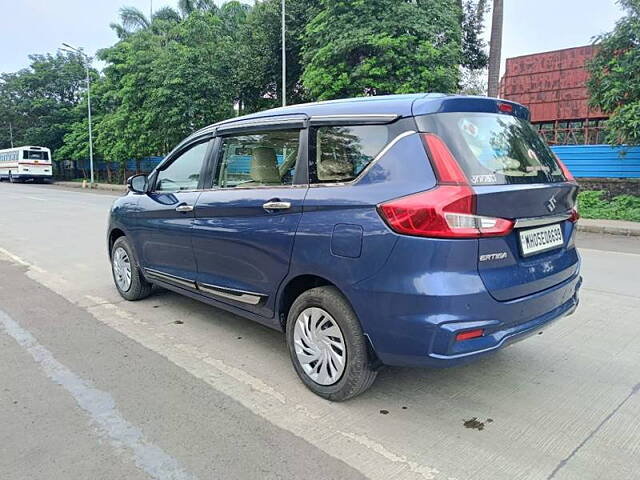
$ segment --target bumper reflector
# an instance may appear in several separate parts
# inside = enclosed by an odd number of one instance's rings
[[[480,337],[484,335],[484,330],[482,329],[476,329],[474,330],[467,331],[465,332],[459,333],[455,336],[456,341],[462,341]]]

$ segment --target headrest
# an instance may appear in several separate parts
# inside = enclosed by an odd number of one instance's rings
[[[281,180],[277,166],[276,152],[273,148],[265,147],[257,147],[252,150],[253,156],[251,166],[250,175],[251,179],[255,182],[270,184],[277,184],[281,183]]]
[[[354,175],[354,167],[352,163],[344,159],[334,158],[322,155],[325,158],[321,158],[317,166],[317,174],[319,180],[351,180]]]

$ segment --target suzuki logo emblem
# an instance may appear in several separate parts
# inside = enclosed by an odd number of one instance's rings
[[[545,205],[549,212],[553,212],[555,209],[557,205],[557,201],[555,197],[555,195],[553,195],[546,203]]]

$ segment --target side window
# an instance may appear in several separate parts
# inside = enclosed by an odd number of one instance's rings
[[[320,127],[315,129],[315,153],[311,151],[311,155],[315,160],[315,175],[317,182],[322,183],[343,182],[352,180],[358,176],[386,145],[389,141],[389,127],[385,125],[369,125],[365,126],[340,126]]]
[[[192,190],[197,189],[202,166],[208,146],[208,142],[203,142],[196,145],[181,154],[165,169],[158,172],[155,191],[164,192],[173,192],[183,190]]]
[[[294,179],[296,160],[298,156],[299,144],[299,130],[276,131],[225,137],[222,141],[220,155],[214,180],[214,187],[227,188],[277,185],[291,185]]]

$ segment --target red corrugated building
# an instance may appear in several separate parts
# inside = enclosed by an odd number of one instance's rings
[[[597,47],[591,45],[511,58],[506,60],[506,70],[500,84],[500,97],[516,101],[530,108],[532,123],[537,126],[550,144],[598,144],[603,142],[602,129],[607,116],[601,112],[589,108],[587,86],[588,74],[586,64],[595,54]]]

